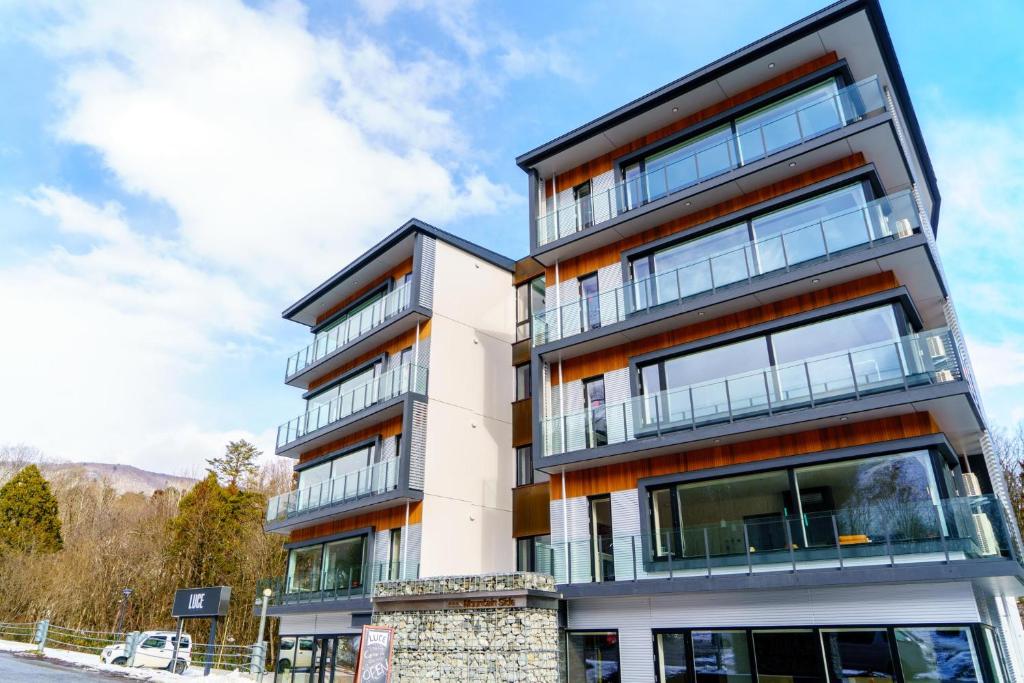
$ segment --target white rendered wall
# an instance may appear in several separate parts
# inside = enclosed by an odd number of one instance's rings
[[[514,465],[511,444],[511,405],[514,395],[511,345],[514,340],[514,291],[511,274],[437,239],[430,358],[424,492],[419,572],[422,577],[514,570],[514,546],[508,542],[512,533],[511,490],[514,485]]]

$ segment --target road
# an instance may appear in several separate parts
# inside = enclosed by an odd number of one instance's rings
[[[13,683],[17,682],[36,683],[52,682],[69,683],[94,683],[98,681],[119,681],[123,683],[128,679],[117,675],[83,669],[67,664],[58,663],[53,660],[40,660],[14,654],[9,652],[0,652],[0,683]]]

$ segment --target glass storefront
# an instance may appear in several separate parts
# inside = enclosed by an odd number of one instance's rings
[[[900,681],[907,683],[1002,683],[1004,676],[993,645],[980,648],[977,643],[991,636],[991,629],[982,625],[951,625],[947,626],[804,627],[715,630],[688,629],[657,631],[652,633],[657,683],[836,683],[884,683]],[[588,681],[593,679],[570,676],[569,681]]]

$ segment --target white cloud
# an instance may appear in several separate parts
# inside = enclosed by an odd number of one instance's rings
[[[439,223],[500,210],[523,202],[516,193],[474,169],[472,148],[445,102],[469,88],[466,68],[427,52],[405,62],[349,28],[342,36],[322,37],[310,32],[302,5],[285,1],[257,10],[237,0],[196,0],[176,3],[93,2],[58,6],[36,38],[60,69],[59,108],[53,130],[62,141],[94,150],[121,190],[170,208],[177,222],[172,231],[157,233],[114,201],[88,201],[73,191],[43,185],[23,193],[19,201],[53,223],[55,234],[34,233],[30,238],[47,242],[26,251],[30,257],[0,266],[0,295],[10,325],[0,337],[0,386],[0,441],[33,443],[53,457],[126,461],[166,471],[195,470],[228,439],[243,436],[271,451],[273,426],[225,427],[211,390],[224,368],[252,352],[285,360],[270,327],[283,306],[413,215]],[[265,402],[262,396],[243,396],[252,406]]]

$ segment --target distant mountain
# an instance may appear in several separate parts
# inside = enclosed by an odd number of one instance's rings
[[[144,470],[133,466],[104,463],[59,463],[42,465],[46,476],[83,478],[90,481],[103,482],[121,493],[134,492],[150,494],[156,490],[171,487],[184,491],[190,489],[198,480],[192,478],[165,474]]]

